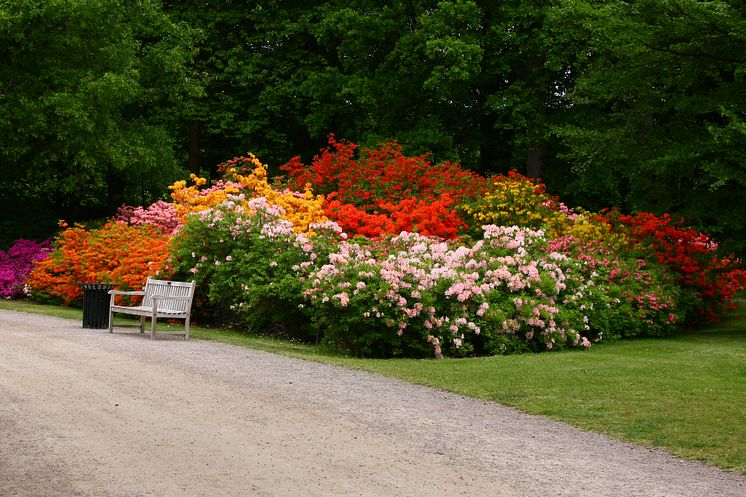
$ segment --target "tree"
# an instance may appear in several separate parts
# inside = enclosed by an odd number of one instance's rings
[[[201,158],[192,160],[192,168],[218,163],[249,148],[273,166],[299,154],[308,159],[326,143],[329,132],[369,146],[396,138],[410,154],[431,152],[435,160],[461,160],[465,165],[487,172],[503,171],[531,160],[535,175],[543,174],[543,164],[554,155],[548,138],[550,126],[565,109],[557,94],[564,91],[571,74],[561,58],[570,45],[551,42],[562,26],[545,24],[548,8],[543,2],[519,0],[499,3],[469,0],[431,1],[350,0],[318,2],[167,2],[168,12],[177,19],[201,28],[205,34],[196,71],[204,76],[206,97],[194,103],[191,150]]]
[[[566,47],[554,47],[544,20],[547,10],[545,3],[529,1],[489,2],[466,0],[426,2],[344,2],[344,8],[333,2],[326,5],[314,33],[325,54],[328,70],[313,100],[317,105],[318,121],[334,122],[325,110],[343,94],[345,106],[341,106],[346,132],[338,131],[341,136],[355,136],[363,143],[371,144],[382,139],[397,138],[410,153],[432,152],[436,160],[453,159],[486,173],[504,171],[511,167],[532,163],[535,177],[542,175],[541,161],[552,153],[548,142],[549,126],[557,108],[555,93],[568,73],[555,55]]]
[[[718,0],[705,2],[693,0],[655,0],[599,2],[566,0],[556,12],[557,19],[589,39],[589,45],[578,57],[584,59],[584,67],[571,94],[574,108],[567,123],[555,128],[566,148],[564,157],[571,164],[575,179],[571,186],[575,199],[595,200],[593,207],[617,205],[627,209],[681,214],[698,229],[704,230],[727,242],[728,248],[746,253],[743,231],[746,225],[746,9],[742,2]]]
[[[308,155],[323,145],[329,129],[324,130],[324,139],[312,140],[305,119],[308,114],[308,98],[302,90],[311,74],[325,67],[317,52],[317,44],[310,32],[315,7],[323,2],[284,1],[254,2],[238,1],[208,2],[189,0],[185,1],[166,1],[166,10],[172,18],[200,29],[203,35],[198,44],[200,52],[195,61],[195,72],[201,75],[206,95],[192,100],[189,104],[191,167],[217,174],[214,166],[250,150],[274,168],[296,154]]]
[[[70,220],[110,214],[125,200],[147,203],[163,193],[166,184],[180,174],[181,159],[175,149],[175,129],[180,119],[179,107],[186,98],[200,92],[199,84],[190,73],[193,31],[183,24],[174,23],[164,14],[158,1],[123,2],[115,0],[0,0],[0,187],[4,192],[2,232],[1,240],[49,228],[48,219],[53,216]],[[43,211],[47,220],[45,227],[28,223],[29,212]]]

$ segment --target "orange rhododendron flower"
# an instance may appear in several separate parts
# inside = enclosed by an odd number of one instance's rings
[[[27,281],[32,291],[59,298],[66,304],[72,303],[80,298],[82,294],[81,282],[91,282],[110,283],[125,288],[141,288],[149,276],[158,275],[164,277],[170,276],[171,272],[168,260],[170,237],[164,235],[160,229],[147,225],[131,226],[111,221],[99,229],[88,230],[79,225],[65,230],[55,240],[55,249],[49,257],[39,262]]]

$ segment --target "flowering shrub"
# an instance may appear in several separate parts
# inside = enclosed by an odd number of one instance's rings
[[[376,201],[374,205],[377,209],[369,213],[363,208],[336,200],[327,201],[325,211],[329,217],[336,220],[348,232],[371,238],[379,237],[385,234],[398,233],[404,231],[417,231],[425,236],[439,236],[445,238],[453,238],[466,226],[458,216],[453,208],[453,201],[448,198],[429,202],[416,199],[408,199],[395,203]]]
[[[190,179],[193,184],[187,187],[187,182],[184,180],[177,181],[169,187],[174,206],[182,222],[188,213],[199,212],[208,209],[225,201],[228,195],[234,195],[239,193],[243,186],[233,182],[218,181],[212,186],[205,188],[200,188],[206,186],[207,180],[191,174]]]
[[[324,214],[324,196],[314,196],[310,184],[303,185],[303,192],[296,191],[291,189],[277,189],[268,183],[267,166],[251,153],[246,157],[236,158],[221,165],[219,169],[225,172],[226,177],[233,179],[243,187],[251,198],[264,198],[269,204],[280,207],[282,211],[281,217],[289,221],[297,232],[306,232],[310,230],[309,225],[326,222],[327,218]]]
[[[548,350],[571,346],[590,346],[590,342],[580,334],[588,320],[579,309],[586,283],[578,280],[569,285],[562,267],[569,261],[565,255],[544,250],[546,242],[542,232],[514,227],[491,226],[485,226],[484,239],[471,246],[452,247],[442,240],[405,232],[373,248],[360,243],[340,242],[339,251],[329,255],[330,263],[310,272],[307,277],[309,286],[304,295],[310,301],[315,323],[324,327],[328,341],[357,355],[386,357],[401,356],[490,354],[518,350]]]
[[[569,235],[549,241],[549,249],[563,253],[576,262],[574,270],[581,273],[591,284],[588,290],[596,294],[591,307],[585,306],[581,310],[589,315],[589,323],[593,324],[594,340],[668,335],[675,331],[678,324],[684,320],[679,305],[680,292],[672,276],[657,264],[618,250],[607,242],[598,240],[590,242]]]
[[[181,228],[182,224],[176,208],[174,204],[160,200],[146,208],[123,205],[118,209],[115,220],[131,225],[136,225],[145,224],[160,227],[165,235],[171,235],[177,232]]]
[[[512,225],[540,229],[549,229],[555,232],[560,231],[571,222],[571,211],[555,197],[550,196],[547,192],[545,186],[538,180],[526,177],[514,171],[510,171],[507,176],[499,175],[491,179],[486,193],[470,204],[465,205],[463,209],[471,222],[472,230],[484,224],[492,224],[506,226]]]
[[[743,288],[746,281],[746,272],[740,267],[740,261],[731,256],[722,256],[717,253],[718,245],[706,235],[685,227],[681,220],[675,221],[667,214],[659,216],[649,213],[641,212],[634,215],[623,215],[617,212],[610,212],[607,216],[608,221],[629,237],[633,249],[650,260],[660,263],[673,273],[677,282],[685,293],[682,297],[682,305],[684,309],[691,310],[693,315],[710,320],[716,319],[732,306],[732,302],[736,292]]]
[[[550,237],[560,237],[571,236],[578,241],[589,242],[599,241],[613,245],[617,249],[623,250],[629,244],[624,232],[615,231],[607,218],[602,215],[585,211],[581,208],[570,209],[556,197],[549,195],[545,187],[539,179],[528,178],[514,171],[510,171],[507,176],[501,175],[491,178],[487,191],[473,202],[463,205],[462,210],[471,227],[471,234],[479,235],[479,227],[484,224],[527,227],[535,229],[542,229]]]
[[[129,226],[122,223],[110,221],[101,228],[88,230],[80,225],[64,230],[54,241],[55,248],[48,258],[41,260],[28,277],[32,297],[42,299],[58,299],[66,304],[77,302],[83,294],[79,282],[111,283],[126,288],[142,288],[148,276],[159,275],[167,278],[172,272],[168,262],[168,255],[170,239],[162,233],[161,229],[148,225]]]
[[[567,214],[567,221],[556,224],[548,230],[549,235],[555,237],[572,236],[575,240],[591,245],[597,242],[605,245],[607,249],[614,251],[628,252],[629,240],[624,233],[616,230],[603,216],[596,213],[584,211],[580,208],[570,210],[565,208],[563,204],[560,204],[560,211]]]
[[[246,201],[242,194],[204,212],[190,215],[186,224],[175,239],[173,249],[177,267],[180,271],[193,276],[206,299],[219,307],[222,314],[231,316],[250,329],[267,333],[272,331],[308,340],[312,337],[303,310],[303,288],[297,274],[302,266],[306,271],[326,258],[319,255],[325,245],[330,251],[341,229],[332,223],[313,224],[308,227],[315,233],[313,243],[308,234],[296,232],[291,222],[283,218],[285,213],[282,208],[270,204],[262,197]]]
[[[0,297],[7,298],[13,298],[25,295],[25,282],[28,275],[34,267],[34,263],[47,257],[51,249],[51,244],[49,240],[39,242],[23,239],[17,239],[6,253],[0,249]]]
[[[403,154],[399,145],[393,142],[383,144],[373,149],[363,149],[356,158],[357,144],[335,141],[333,134],[329,140],[329,146],[316,156],[310,166],[305,166],[297,156],[279,168],[287,173],[290,182],[296,186],[311,184],[314,190],[327,195],[326,214],[340,224],[347,233],[371,237],[398,233],[403,230],[419,232],[423,234],[452,238],[466,226],[457,213],[456,207],[480,194],[485,188],[485,179],[450,162],[432,164],[427,156],[408,157]]]
[[[182,222],[191,213],[204,211],[226,202],[229,198],[235,198],[240,193],[244,193],[244,203],[253,198],[264,198],[270,204],[281,208],[283,218],[291,222],[297,232],[305,232],[309,230],[309,224],[326,222],[323,206],[324,196],[315,196],[308,185],[301,192],[283,188],[278,188],[269,184],[266,165],[252,154],[247,156],[234,158],[221,165],[217,169],[224,175],[222,179],[205,188],[207,180],[192,174],[190,178],[193,184],[187,188],[186,181],[178,181],[169,187],[172,191],[171,195],[176,209]]]

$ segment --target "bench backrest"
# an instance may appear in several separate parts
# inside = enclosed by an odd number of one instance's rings
[[[183,300],[159,299],[158,303],[159,309],[188,313],[190,312],[195,286],[195,281],[185,282],[158,280],[148,278],[144,289],[143,306],[152,307],[152,297],[155,295],[166,297],[188,297],[188,300]]]

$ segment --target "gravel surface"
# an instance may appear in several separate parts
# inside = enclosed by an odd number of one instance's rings
[[[632,445],[497,405],[366,373],[210,342],[167,339],[153,341],[133,331],[113,333],[81,328],[79,322],[0,310],[0,497],[278,496],[437,496],[746,497],[746,478],[698,463],[679,460],[658,450]]]

